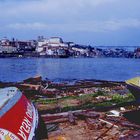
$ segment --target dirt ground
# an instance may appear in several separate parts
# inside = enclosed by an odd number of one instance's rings
[[[111,126],[109,125],[107,125],[103,127],[98,126],[96,126],[100,124],[96,123],[98,124],[93,124],[93,126],[87,125],[88,124],[84,121],[78,121],[76,125],[71,125],[68,123],[64,123],[59,125],[59,129],[56,131],[49,134],[49,140],[60,140],[58,139],[63,140],[95,140]],[[106,133],[102,138],[99,138],[99,140],[103,139],[106,140],[118,140],[120,135],[120,128],[113,127],[113,128]]]

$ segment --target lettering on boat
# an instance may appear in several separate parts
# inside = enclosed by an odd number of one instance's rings
[[[0,127],[0,140],[20,140],[18,137],[11,132],[4,129],[1,129]]]
[[[18,135],[19,135],[24,139],[22,140],[27,140],[28,139],[27,135],[28,136],[31,130],[33,117],[33,108],[31,104],[29,103],[27,103],[27,109],[24,117],[21,125],[19,129]]]

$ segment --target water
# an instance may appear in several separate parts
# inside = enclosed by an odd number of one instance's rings
[[[36,58],[18,58],[20,59],[12,58],[3,58],[5,59],[0,59],[0,81],[4,81],[11,82],[21,81],[26,78],[38,75],[41,75],[44,79],[47,78],[52,80],[75,79],[97,79],[106,80],[123,81],[133,77],[140,76],[140,60],[138,59],[113,58],[79,58],[73,59],[75,58],[63,59],[56,59]]]

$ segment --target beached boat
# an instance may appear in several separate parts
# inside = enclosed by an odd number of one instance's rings
[[[137,78],[133,78],[131,79],[126,81],[127,86],[130,91],[134,96],[136,100],[136,101],[140,102],[140,77],[135,77]]]
[[[35,132],[38,126],[38,113],[33,105],[17,88],[11,87],[9,88],[0,89],[0,140],[31,140],[35,139]]]

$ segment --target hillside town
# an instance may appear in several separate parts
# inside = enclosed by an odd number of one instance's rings
[[[5,37],[0,40],[0,56],[1,58],[6,57],[37,57],[56,58],[62,58],[75,57],[73,58],[86,57],[92,58],[101,57],[106,57],[133,58],[140,58],[140,48],[139,46],[134,49],[133,51],[127,50],[122,47],[119,47],[119,46],[115,48],[113,47],[109,47],[107,48],[95,46],[85,45],[80,45],[73,42],[67,42],[63,41],[63,39],[59,37],[50,37],[49,39],[42,36],[40,36],[35,40],[33,40],[23,41],[12,38],[11,40]]]

